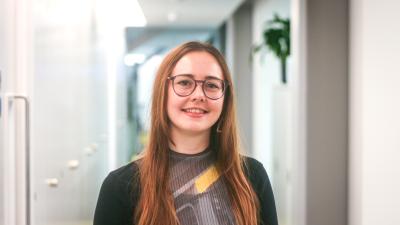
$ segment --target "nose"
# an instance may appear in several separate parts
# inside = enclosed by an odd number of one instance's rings
[[[203,83],[203,81],[196,81],[196,85],[197,84],[193,93],[191,96],[193,97],[193,100],[200,100],[204,101],[206,97],[202,87]]]

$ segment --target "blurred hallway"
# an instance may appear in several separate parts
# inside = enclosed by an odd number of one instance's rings
[[[203,0],[199,1],[181,0],[46,0],[0,0],[0,225],[81,225],[92,224],[94,208],[102,181],[109,172],[133,160],[147,143],[150,95],[155,72],[166,52],[181,42],[196,40],[211,43],[224,53],[234,78],[238,113],[244,152],[262,162],[272,180],[280,225],[373,225],[384,221],[385,225],[398,225],[400,209],[400,167],[400,137],[400,111],[399,96],[400,70],[397,66],[400,37],[399,16],[400,2],[395,0],[339,0],[335,1],[321,0]],[[254,47],[262,43],[268,23],[276,15],[290,19],[290,55],[287,62],[287,83],[282,83],[282,63],[267,46],[255,54]]]

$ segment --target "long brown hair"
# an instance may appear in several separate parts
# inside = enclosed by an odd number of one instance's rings
[[[185,55],[190,52],[201,51],[209,53],[216,59],[220,66],[225,79],[229,85],[225,93],[223,109],[219,119],[211,128],[210,146],[216,151],[217,159],[217,168],[227,187],[234,216],[238,225],[256,225],[258,222],[259,201],[255,193],[244,173],[244,163],[239,153],[239,140],[237,128],[234,95],[231,76],[224,58],[217,49],[208,44],[197,42],[189,42],[181,45],[172,50],[164,59],[159,68],[154,82],[151,111],[151,123],[149,143],[139,163],[140,183],[141,194],[135,212],[134,221],[139,225],[175,225],[179,224],[175,209],[172,195],[169,188],[169,182],[168,167],[169,160],[168,153],[170,137],[170,123],[167,113],[166,107],[168,85],[167,78],[172,72],[177,62]],[[217,132],[217,126],[221,131],[223,132]]]

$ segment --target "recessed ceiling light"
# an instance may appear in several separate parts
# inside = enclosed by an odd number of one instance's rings
[[[177,17],[177,14],[174,12],[170,12],[167,14],[167,18],[169,22],[173,22],[176,21]]]

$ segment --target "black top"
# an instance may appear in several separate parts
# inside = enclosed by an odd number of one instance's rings
[[[133,213],[137,204],[139,195],[139,183],[138,166],[135,161],[134,161],[110,173],[105,179],[101,188],[94,216],[94,225],[133,225]],[[250,157],[244,157],[246,166],[245,173],[257,195],[259,199],[261,208],[260,215],[261,220],[259,224],[264,225],[278,225],[274,198],[270,182],[266,171],[260,162]],[[178,158],[185,158],[184,154],[179,155],[179,154],[172,154],[172,161],[182,161]],[[195,156],[198,158],[204,156],[204,154]],[[177,218],[181,219],[179,213]],[[191,161],[189,164],[194,165]],[[186,184],[187,181],[181,184]],[[220,221],[218,224],[222,224]],[[191,157],[191,159],[196,157]]]

